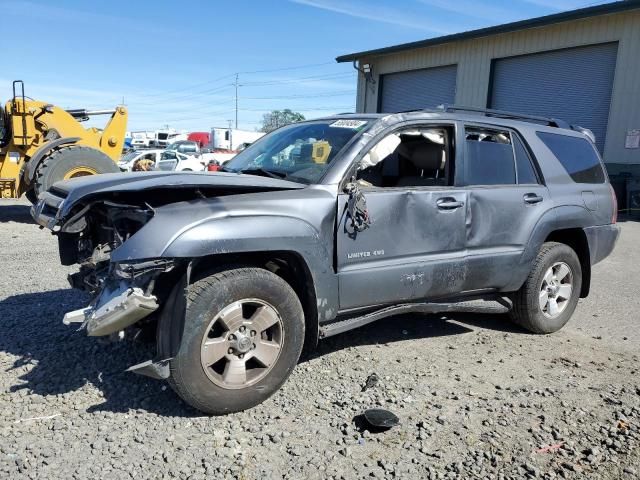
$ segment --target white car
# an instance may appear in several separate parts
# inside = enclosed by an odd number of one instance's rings
[[[122,157],[118,163],[120,170],[124,172],[131,172],[136,161],[146,159],[153,161],[155,165],[160,159],[161,155],[164,150],[158,149],[156,150],[141,150],[129,152]]]
[[[156,163],[155,170],[174,171],[204,171],[206,166],[205,160],[204,160],[199,156],[189,155],[173,150],[165,150],[162,154],[160,160]]]

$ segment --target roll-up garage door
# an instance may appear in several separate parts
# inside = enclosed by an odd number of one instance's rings
[[[442,104],[453,104],[455,100],[457,65],[446,66],[387,74],[381,76],[381,85],[379,105],[379,112],[397,112],[425,108],[432,108]]]
[[[491,108],[529,114],[553,117],[591,129],[596,137],[598,149],[602,152],[604,147],[617,55],[617,42],[572,48],[508,58],[496,59],[493,64],[492,89],[489,104]]]

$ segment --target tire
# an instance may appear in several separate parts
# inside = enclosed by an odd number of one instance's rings
[[[25,196],[31,204],[36,204],[38,200],[38,197],[33,188],[31,188],[25,192]]]
[[[34,189],[36,196],[43,192],[48,190],[54,183],[76,176],[107,173],[119,173],[120,169],[112,159],[102,152],[94,148],[72,145],[55,150],[50,154],[40,163],[38,167],[34,184]]]
[[[285,281],[269,271],[257,268],[238,268],[218,272],[200,280],[188,287],[183,332],[178,352],[170,362],[170,385],[186,403],[205,413],[219,415],[240,411],[253,407],[264,401],[279,389],[289,376],[299,360],[305,337],[304,313],[297,295]],[[276,322],[263,331],[261,326]],[[279,350],[275,351],[275,344],[279,344]]]
[[[524,284],[513,298],[513,307],[510,315],[513,321],[524,328],[534,333],[541,334],[548,334],[560,330],[570,319],[577,305],[581,291],[582,273],[580,262],[574,250],[565,244],[554,242],[546,242],[542,247]]]

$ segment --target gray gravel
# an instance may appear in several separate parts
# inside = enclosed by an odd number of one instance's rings
[[[503,315],[406,316],[387,320],[322,342],[318,351],[298,366],[282,390],[256,409],[226,417],[208,418],[185,406],[164,383],[122,372],[129,366],[149,357],[149,346],[129,341],[107,344],[61,324],[63,312],[83,306],[84,296],[67,288],[65,277],[72,269],[59,266],[55,238],[30,223],[26,204],[0,200],[0,426],[0,478],[295,478],[488,478],[640,478],[640,331],[639,327],[640,295],[640,223],[623,222],[623,236],[614,256],[595,268],[592,296],[580,302],[577,313],[565,330],[550,336],[532,336],[510,325]],[[374,434],[362,429],[358,414],[370,407],[385,407],[397,414],[402,424],[386,432]],[[363,391],[368,377],[375,372],[379,380]]]

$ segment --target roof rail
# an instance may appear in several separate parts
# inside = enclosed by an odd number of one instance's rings
[[[441,111],[448,112],[454,112],[458,111],[465,112],[471,112],[480,113],[486,116],[509,119],[519,120],[539,123],[553,127],[571,129],[570,125],[565,121],[553,118],[540,116],[529,115],[506,111],[482,108],[450,105],[442,105],[438,107]]]

